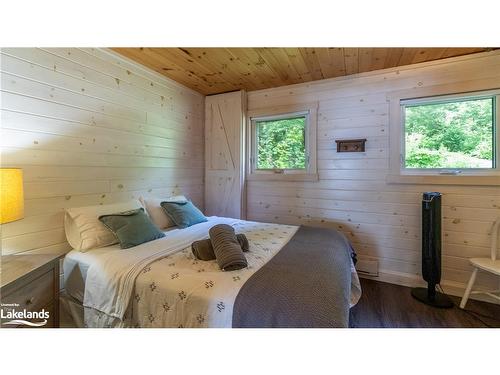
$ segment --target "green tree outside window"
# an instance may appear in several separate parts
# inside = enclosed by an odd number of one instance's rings
[[[306,164],[305,133],[306,129],[306,116],[275,120],[257,121],[257,169],[306,169]]]
[[[405,168],[493,168],[493,134],[494,98],[479,98],[454,102],[405,106]]]

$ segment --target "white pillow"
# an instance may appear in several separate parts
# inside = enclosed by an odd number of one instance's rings
[[[140,197],[139,199],[145,208],[149,216],[155,225],[160,229],[166,229],[170,227],[175,226],[175,224],[166,214],[161,206],[161,202],[186,202],[187,200],[185,196],[179,195],[166,198],[146,198]]]
[[[83,252],[90,249],[104,247],[117,243],[118,241],[112,232],[103,225],[97,218],[102,215],[111,214],[143,207],[139,201],[134,199],[126,202],[112,204],[91,206],[66,209],[65,218],[65,230],[67,240],[74,249]]]

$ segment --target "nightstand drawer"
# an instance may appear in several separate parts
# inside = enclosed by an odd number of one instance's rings
[[[0,300],[2,305],[0,309],[2,313],[1,328],[36,327],[46,319],[47,323],[41,327],[59,327],[59,254],[35,254],[21,255],[10,255],[1,257]]]
[[[18,311],[25,309],[28,311],[37,311],[53,303],[54,299],[54,269],[52,269],[35,279],[23,285],[16,289],[8,295],[2,295],[2,304],[8,304],[15,303],[20,305],[14,309]]]

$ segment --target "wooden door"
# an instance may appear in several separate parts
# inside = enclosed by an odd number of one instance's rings
[[[218,216],[238,218],[245,218],[244,172],[244,131],[246,107],[246,92],[241,91],[216,95],[206,97],[205,106],[205,212],[207,216]]]

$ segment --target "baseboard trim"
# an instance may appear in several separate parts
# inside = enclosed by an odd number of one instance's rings
[[[410,287],[425,287],[427,284],[417,275],[415,275],[385,270],[379,270],[378,276],[372,276],[360,273],[359,277],[388,283]],[[463,296],[466,286],[464,283],[454,282],[455,281],[442,280],[441,286],[446,294],[456,296],[461,298]],[[469,297],[476,300],[497,304],[500,304],[499,301],[486,295],[478,294],[474,294]]]

